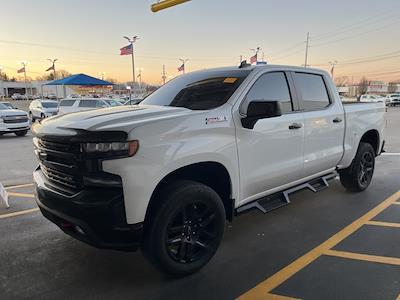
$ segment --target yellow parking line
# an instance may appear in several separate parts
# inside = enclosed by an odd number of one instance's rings
[[[370,221],[365,224],[367,225],[382,226],[391,227],[400,228],[400,223],[383,222],[375,221]]]
[[[32,194],[20,193],[8,192],[8,195],[14,197],[30,198],[34,198],[34,195]]]
[[[26,184],[11,186],[5,187],[6,190],[14,189],[16,188],[20,188],[24,187],[33,186],[33,185],[31,182],[30,184]]]
[[[295,298],[284,296],[273,294],[267,294],[265,299],[272,300],[301,300],[297,298]]]
[[[400,198],[400,191],[398,191],[360,218],[321,244],[279,271],[239,297],[239,299],[266,299],[267,293],[268,293],[286,281],[295,274],[314,261],[327,251],[335,246],[360,228],[367,222],[372,219]]]
[[[400,300],[400,293],[399,295],[396,299],[396,300]]]
[[[328,250],[323,254],[325,255],[338,257],[356,260],[360,260],[365,261],[379,263],[384,264],[388,264],[400,266],[400,258],[370,255],[355,253],[343,251],[329,250]]]
[[[0,215],[0,219],[12,217],[23,215],[38,211],[40,209],[38,208],[32,208],[34,209],[29,209],[21,211],[11,213],[7,214]]]

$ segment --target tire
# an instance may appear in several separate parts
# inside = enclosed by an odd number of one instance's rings
[[[225,211],[222,200],[214,190],[207,186],[197,182],[185,180],[181,180],[171,183],[162,189],[156,203],[149,213],[146,222],[142,250],[145,255],[156,268],[163,272],[176,277],[188,275],[196,272],[206,265],[216,252],[222,239],[225,227]]]
[[[29,112],[29,118],[31,121],[31,123],[34,123],[35,122],[35,118],[33,116],[32,112]]]
[[[20,131],[14,132],[15,135],[21,137],[26,135],[28,131],[29,130],[23,130],[25,131]]]
[[[42,112],[41,117],[42,121],[45,117],[45,116]]]
[[[355,157],[351,166],[347,168],[340,171],[340,180],[343,186],[348,190],[352,192],[361,192],[365,190],[371,183],[374,171],[375,161],[375,151],[371,144],[361,142],[358,149]]]

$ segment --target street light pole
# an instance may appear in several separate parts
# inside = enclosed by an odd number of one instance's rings
[[[308,66],[308,54],[309,46],[310,38],[310,34],[308,31],[307,33],[306,45],[305,56],[305,62],[304,67],[307,68]]]
[[[188,60],[189,59],[178,59],[182,62],[183,70],[183,74],[185,74],[185,67],[186,69],[185,65]]]
[[[135,86],[135,69],[134,52],[134,44],[139,38],[138,36],[134,36],[132,39],[126,36],[122,37],[126,39],[127,39],[130,44],[132,48],[131,59],[132,57],[132,71],[133,87]]]
[[[28,90],[27,81],[26,70],[27,62],[22,62],[21,64],[23,67],[24,72],[25,88],[25,95],[28,99]]]
[[[329,62],[329,64],[330,64],[332,68],[331,69],[331,75],[333,80],[334,78],[334,73],[335,67],[338,63],[336,60],[332,62]]]
[[[1,95],[0,95],[3,100],[5,98],[4,85],[2,74],[3,67],[1,65],[0,67],[0,75],[1,91]]]

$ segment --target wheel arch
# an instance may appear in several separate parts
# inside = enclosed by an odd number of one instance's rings
[[[157,205],[161,199],[159,196],[160,192],[165,185],[176,180],[193,180],[205,184],[214,190],[220,197],[222,199],[228,221],[232,221],[234,213],[234,199],[232,199],[232,182],[231,177],[226,167],[221,163],[213,161],[206,161],[204,162],[199,162],[184,166],[172,171],[168,174],[158,183],[151,196],[149,204],[146,211],[145,220],[145,224],[149,216],[157,206]]]
[[[375,155],[378,155],[380,151],[379,152],[380,142],[380,138],[379,133],[376,129],[372,129],[363,134],[363,135],[360,140],[360,145],[363,141],[363,143],[368,143],[373,147],[375,151]]]

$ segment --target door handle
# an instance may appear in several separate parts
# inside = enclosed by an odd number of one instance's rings
[[[338,123],[342,122],[342,119],[339,117],[335,117],[337,118],[333,119],[333,123]]]
[[[300,129],[304,126],[300,123],[294,123],[290,125],[289,124],[289,129],[292,130]]]

